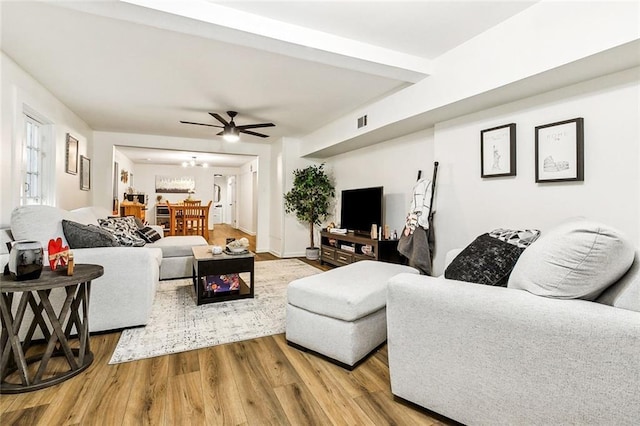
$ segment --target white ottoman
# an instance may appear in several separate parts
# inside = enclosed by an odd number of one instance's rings
[[[419,274],[419,271],[409,266],[366,260],[293,281],[289,285],[287,290],[286,339],[293,346],[314,351],[331,359],[342,366],[351,369],[360,361],[385,341],[387,336],[386,317],[387,282],[391,277],[404,272]]]

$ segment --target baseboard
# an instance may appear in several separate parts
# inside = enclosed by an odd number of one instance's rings
[[[268,253],[274,256],[279,258],[283,258],[283,257],[280,252],[279,252],[272,250],[267,250]]]
[[[306,257],[306,251],[304,252],[288,252],[281,255],[282,258],[287,258],[302,257]]]
[[[247,235],[255,236],[257,235],[255,231],[252,231],[242,227],[238,227],[237,229],[244,233],[249,234]]]
[[[326,360],[347,370],[351,371],[362,363],[386,344],[386,340],[382,343],[376,347],[353,365],[347,364],[310,349],[304,347],[296,343],[286,340],[287,344],[292,347],[299,350],[312,354],[318,357]]]

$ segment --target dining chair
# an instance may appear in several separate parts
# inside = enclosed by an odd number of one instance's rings
[[[187,234],[204,235],[205,218],[203,212],[207,208],[200,205],[185,205],[183,211],[183,219],[184,225],[182,230],[182,234],[185,235]]]
[[[170,216],[170,235],[174,236],[180,234],[184,235],[185,230],[184,213],[184,208],[182,205],[172,204],[167,200],[166,203],[169,210]]]

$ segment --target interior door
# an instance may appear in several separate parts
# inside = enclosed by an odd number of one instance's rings
[[[229,176],[227,183],[228,187],[227,194],[227,201],[229,209],[228,221],[226,222],[234,228],[237,228],[236,202],[236,176]]]

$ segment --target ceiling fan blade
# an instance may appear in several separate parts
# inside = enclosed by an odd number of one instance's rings
[[[223,117],[216,113],[212,113],[210,112],[208,113],[226,126],[230,125],[229,124]]]
[[[238,131],[241,133],[243,133],[247,134],[264,138],[269,137],[268,135],[263,134],[246,130],[240,129],[238,127]]]
[[[237,129],[242,130],[254,128],[273,127],[276,125],[272,123],[262,123],[260,124],[253,124],[236,126]]]
[[[218,136],[222,136],[224,134],[224,130],[216,134]]]
[[[187,124],[199,125],[204,126],[214,127],[223,128],[223,126],[215,125],[200,123],[184,121],[180,121],[180,123]]]

